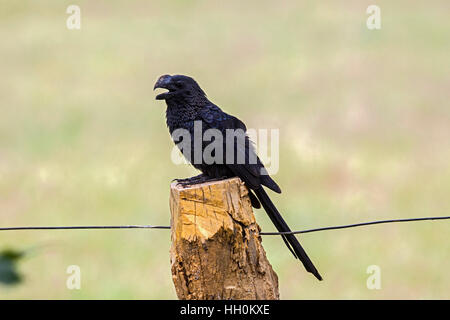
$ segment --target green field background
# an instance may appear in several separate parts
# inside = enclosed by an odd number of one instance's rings
[[[450,39],[449,1],[375,1],[381,9],[382,29],[368,31],[366,9],[373,1],[28,1],[0,1],[0,8],[0,226],[152,224],[169,225],[169,181],[195,174],[195,170],[185,165],[174,165],[170,159],[172,144],[165,123],[165,103],[154,100],[153,84],[161,74],[187,74],[197,79],[212,101],[244,121],[251,128],[280,128],[280,170],[274,177],[284,191],[271,197],[294,230],[383,219],[446,215],[450,213]],[[281,299],[450,299],[450,225],[449,221],[383,225],[307,234],[298,236],[325,279],[318,283],[288,252],[279,236],[262,238],[268,257],[279,277]],[[33,231],[0,233],[0,250],[12,248],[30,252],[18,265],[25,281],[17,286],[0,286],[0,299],[176,299],[169,264],[170,233],[166,230],[119,230],[115,231]],[[81,7],[81,30],[66,29],[67,7],[73,3]],[[77,264],[81,269],[81,290],[67,290],[66,267]],[[366,284],[370,264],[381,267],[381,290],[369,290]],[[263,210],[254,212],[263,231],[275,230]]]

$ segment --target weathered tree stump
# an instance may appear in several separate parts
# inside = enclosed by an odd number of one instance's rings
[[[170,200],[172,237],[171,258],[171,266],[172,276],[178,299],[279,299],[278,278],[266,257],[265,252],[261,244],[260,229],[255,220],[246,187],[238,177],[226,180],[209,182],[191,186],[186,188],[176,183],[172,183]]]

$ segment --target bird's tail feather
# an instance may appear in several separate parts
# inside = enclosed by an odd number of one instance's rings
[[[257,188],[259,189],[254,190],[256,195],[270,218],[273,223],[279,232],[289,232],[291,231],[289,227],[282,217],[273,203],[263,188],[263,187]],[[305,251],[300,244],[294,234],[287,234],[282,236],[283,240],[294,255],[297,258],[302,262],[306,270],[314,275],[318,280],[322,280],[321,276],[308,256]]]

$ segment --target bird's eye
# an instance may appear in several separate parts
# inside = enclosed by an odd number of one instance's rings
[[[176,82],[175,85],[177,88],[183,88],[183,83],[179,82]]]

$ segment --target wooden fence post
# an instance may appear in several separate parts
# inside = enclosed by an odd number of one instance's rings
[[[186,188],[176,183],[171,184],[170,206],[171,214],[171,236],[172,240],[171,253],[171,271],[178,299],[279,299],[278,278],[267,259],[265,252],[261,244],[260,229],[255,220],[252,209],[247,189],[238,177],[224,180],[208,182],[190,186]]]

